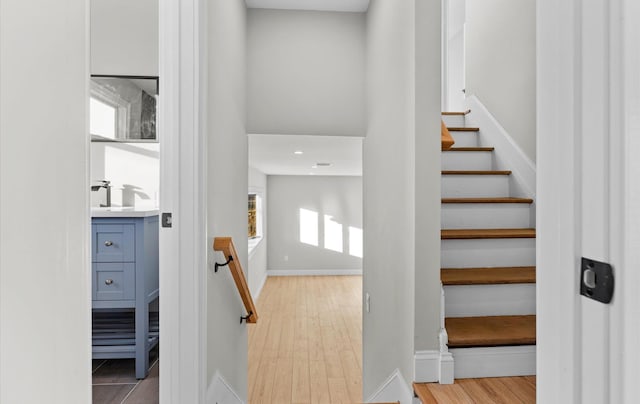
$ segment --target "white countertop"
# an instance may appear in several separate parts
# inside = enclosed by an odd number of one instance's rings
[[[159,215],[159,209],[155,208],[127,207],[91,207],[91,217],[146,217]]]

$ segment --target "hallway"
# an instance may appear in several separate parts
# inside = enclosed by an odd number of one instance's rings
[[[362,302],[362,276],[310,276],[306,277],[268,277],[257,303],[260,319],[258,323],[249,325],[249,372],[248,376],[249,390],[249,403],[362,402]]]

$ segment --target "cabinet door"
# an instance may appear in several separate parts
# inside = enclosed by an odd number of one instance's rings
[[[135,300],[135,263],[92,263],[93,272],[92,277],[92,300],[108,300],[112,301],[127,300]]]
[[[93,262],[135,262],[135,224],[97,224],[93,225],[92,252]]]

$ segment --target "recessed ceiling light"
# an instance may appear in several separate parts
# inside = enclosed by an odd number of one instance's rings
[[[294,154],[298,155],[302,155],[303,153],[304,152],[300,150],[296,150],[295,152],[294,150]]]
[[[314,165],[310,168],[315,169],[319,168],[318,167],[317,165]]]
[[[315,173],[311,172],[310,171],[309,175],[315,175]]]

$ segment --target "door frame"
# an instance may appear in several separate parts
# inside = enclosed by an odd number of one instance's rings
[[[160,90],[159,104],[160,156],[160,202],[161,212],[172,212],[172,228],[161,228],[160,233],[160,355],[162,362],[160,369],[160,403],[204,403],[207,385],[206,312],[206,286],[207,264],[206,225],[206,157],[205,114],[202,113],[206,98],[205,54],[206,10],[204,0],[159,0],[159,58]]]
[[[610,373],[611,387],[610,403],[633,403],[640,393],[637,381],[640,376],[640,347],[638,341],[640,334],[640,295],[637,290],[640,280],[640,249],[640,183],[635,175],[640,173],[640,100],[640,50],[637,46],[637,38],[640,38],[640,26],[634,23],[640,16],[640,4],[633,0],[618,0],[612,2],[610,17],[612,32],[610,41],[614,45],[611,60],[612,78],[611,82],[612,120],[611,133],[616,137],[613,144],[612,165],[613,180],[612,185],[612,197],[617,202],[612,217],[612,228],[618,237],[612,249],[612,253],[620,265],[616,269],[616,295],[611,318],[610,356],[612,360]]]
[[[637,345],[640,328],[637,312],[640,302],[635,286],[640,285],[640,273],[632,268],[639,263],[640,187],[630,173],[640,172],[637,156],[640,151],[640,81],[636,72],[640,71],[640,51],[634,48],[634,40],[640,36],[640,28],[633,24],[634,17],[640,17],[640,6],[631,0],[556,2],[552,0],[538,0],[537,5],[537,211],[537,341],[537,402],[590,403],[610,402],[630,403],[637,397],[640,349]],[[613,264],[616,283],[614,298],[609,306],[596,303],[579,295],[579,268],[581,255]]]

